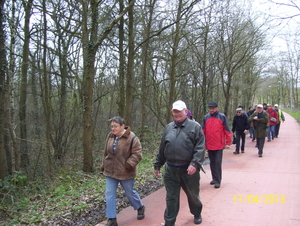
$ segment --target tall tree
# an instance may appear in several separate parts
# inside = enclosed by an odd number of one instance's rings
[[[131,125],[132,113],[131,115],[133,98],[132,96],[133,90],[134,65],[134,36],[135,38],[134,29],[134,17],[133,12],[134,0],[129,0],[129,2],[132,1],[131,5],[128,9],[128,16],[129,20],[128,25],[128,30],[129,34],[128,37],[128,59],[127,63],[126,80],[126,121],[128,125]]]
[[[132,0],[129,4],[117,18],[105,29],[103,34],[98,39],[98,8],[100,3],[96,0],[91,0],[90,2],[84,1],[81,2],[82,6],[82,21],[82,32],[83,54],[84,67],[83,72],[83,92],[82,97],[84,106],[83,119],[83,171],[88,172],[93,172],[93,160],[92,149],[93,141],[92,137],[93,127],[92,116],[91,118],[93,107],[93,88],[95,73],[95,58],[97,50],[101,46],[103,41],[108,35],[116,24],[132,6],[135,0]],[[91,21],[91,27],[89,27],[89,21]],[[90,19],[88,15],[92,15]],[[89,9],[88,4],[91,4]],[[89,14],[89,10],[92,12]]]
[[[122,17],[120,18],[119,27],[119,48],[118,46],[119,52],[119,100],[118,104],[119,108],[119,115],[123,116],[124,118],[125,114],[125,103],[126,105],[125,98],[125,65],[126,59],[125,61],[124,46],[125,35],[124,26],[124,17]],[[121,13],[124,9],[124,0],[119,0],[119,13]]]
[[[19,108],[20,108],[19,112],[20,128],[20,151],[21,155],[20,156],[21,160],[20,164],[23,169],[26,169],[29,164],[28,148],[27,143],[27,124],[26,120],[27,108],[26,103],[27,105],[27,79],[28,75],[29,55],[30,32],[30,22],[32,6],[33,0],[29,0],[27,1],[23,0],[22,2],[24,9],[25,13],[24,24],[24,38],[22,58],[21,80],[20,91],[20,104]]]
[[[176,91],[175,87],[176,83],[176,69],[178,58],[177,54],[180,38],[181,38],[180,33],[180,28],[181,30],[180,24],[180,20],[182,16],[182,10],[183,4],[182,0],[179,0],[178,5],[176,19],[177,22],[175,26],[174,36],[174,40],[171,52],[171,62],[169,75],[170,81],[170,90],[168,104],[168,109],[172,109],[172,103],[174,102]],[[170,122],[171,120],[171,112],[169,111],[167,111],[167,122]]]
[[[0,0],[0,179],[4,179],[6,175],[6,157],[4,144],[4,140],[5,134],[4,126],[5,118],[4,120],[5,112],[5,99],[6,101],[5,94],[5,83],[6,73],[7,63],[6,58],[5,37],[5,26],[4,15],[4,6],[5,0]]]
[[[141,100],[141,133],[140,137],[143,142],[144,136],[144,128],[146,124],[147,118],[147,111],[146,111],[148,92],[148,71],[150,58],[149,55],[150,41],[148,38],[150,37],[152,24],[153,22],[154,11],[154,7],[156,3],[156,0],[150,0],[148,5],[146,5],[144,13],[148,12],[146,17],[145,15],[144,20],[144,26],[143,39],[146,40],[142,48],[142,56],[141,54],[142,60],[142,84],[141,91],[142,89]]]
[[[51,116],[50,112],[51,112],[50,91],[50,78],[49,74],[47,70],[47,15],[46,4],[46,0],[42,0],[43,22],[43,27],[44,25],[43,34],[43,55],[42,59],[43,69],[43,81],[44,91],[43,95],[44,99],[44,113],[45,117],[46,133],[45,135],[46,139],[46,146],[48,161],[47,168],[50,175],[52,172],[52,164],[51,143]]]

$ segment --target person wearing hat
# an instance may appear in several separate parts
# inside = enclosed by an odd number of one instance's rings
[[[236,148],[235,152],[232,153],[235,154],[239,154],[240,152],[240,147],[241,145],[241,153],[244,153],[245,145],[245,138],[247,133],[250,128],[250,124],[248,121],[248,116],[245,114],[244,113],[242,108],[240,107],[236,109],[236,114],[233,119],[232,128],[232,132],[236,134]],[[242,144],[240,145],[240,140],[242,140]]]
[[[253,122],[253,125],[255,129],[255,135],[257,142],[258,153],[259,157],[262,157],[265,140],[265,137],[267,137],[268,126],[267,125],[269,120],[269,116],[267,112],[263,110],[263,106],[262,104],[258,104],[256,108],[256,111],[248,117],[248,121],[251,122]]]
[[[275,103],[274,108],[277,112],[278,116],[278,120],[279,118],[277,125],[276,123],[275,132],[275,137],[278,138],[280,126],[282,121],[283,123],[285,120],[284,114],[283,113],[281,109],[280,110],[277,103],[276,105]]]
[[[263,110],[267,111],[268,109],[267,103],[263,103]]]
[[[160,176],[160,168],[164,165],[165,172],[163,177],[166,191],[166,208],[164,214],[165,226],[174,226],[179,210],[180,194],[180,190],[182,187],[188,198],[190,212],[194,215],[194,223],[199,225],[202,221],[201,213],[202,209],[202,204],[199,197],[200,177],[199,171],[204,160],[205,146],[205,139],[200,124],[187,118],[188,111],[186,105],[183,101],[179,100],[173,103],[172,112],[174,121],[167,125],[163,133],[159,149],[154,166],[154,172],[156,176]]]
[[[188,111],[187,116],[190,120],[196,120],[194,119],[193,118],[192,113],[189,109]]]
[[[210,102],[208,105],[209,109],[209,113],[204,116],[202,126],[206,141],[206,149],[207,149],[210,162],[210,166],[212,177],[212,181],[209,183],[216,188],[220,188],[222,176],[222,166],[223,148],[230,148],[231,140],[232,140],[232,136],[228,122],[227,118],[224,113],[219,112],[218,105],[216,102]]]

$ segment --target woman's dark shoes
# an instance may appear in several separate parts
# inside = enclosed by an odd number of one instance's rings
[[[140,220],[144,219],[145,215],[145,206],[144,205],[137,210],[138,214],[137,215],[137,219]]]
[[[106,224],[104,225],[107,226],[118,226],[116,219],[117,218],[109,218]]]

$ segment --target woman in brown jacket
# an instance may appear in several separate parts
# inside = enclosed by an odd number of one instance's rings
[[[144,218],[144,214],[145,208],[138,194],[134,189],[134,179],[136,176],[136,167],[142,158],[142,148],[139,140],[127,125],[125,127],[125,120],[118,116],[116,116],[109,120],[111,124],[111,131],[107,136],[104,154],[103,162],[101,169],[106,177],[106,190],[105,194],[107,207],[106,208],[106,215],[108,219],[106,226],[117,226],[116,215],[116,190],[120,182],[130,203],[137,212],[137,219],[140,220]]]

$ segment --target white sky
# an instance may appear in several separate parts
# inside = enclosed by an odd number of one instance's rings
[[[286,40],[294,40],[296,36],[295,33],[298,32],[300,23],[299,24],[300,18],[300,8],[289,6],[293,4],[296,6],[300,7],[300,0],[253,0],[253,9],[258,11],[262,15],[271,19],[270,25],[274,25],[271,28],[268,33],[272,47],[274,52],[282,51],[286,50]],[[281,19],[285,17],[287,19]],[[293,16],[296,17],[289,18]]]

